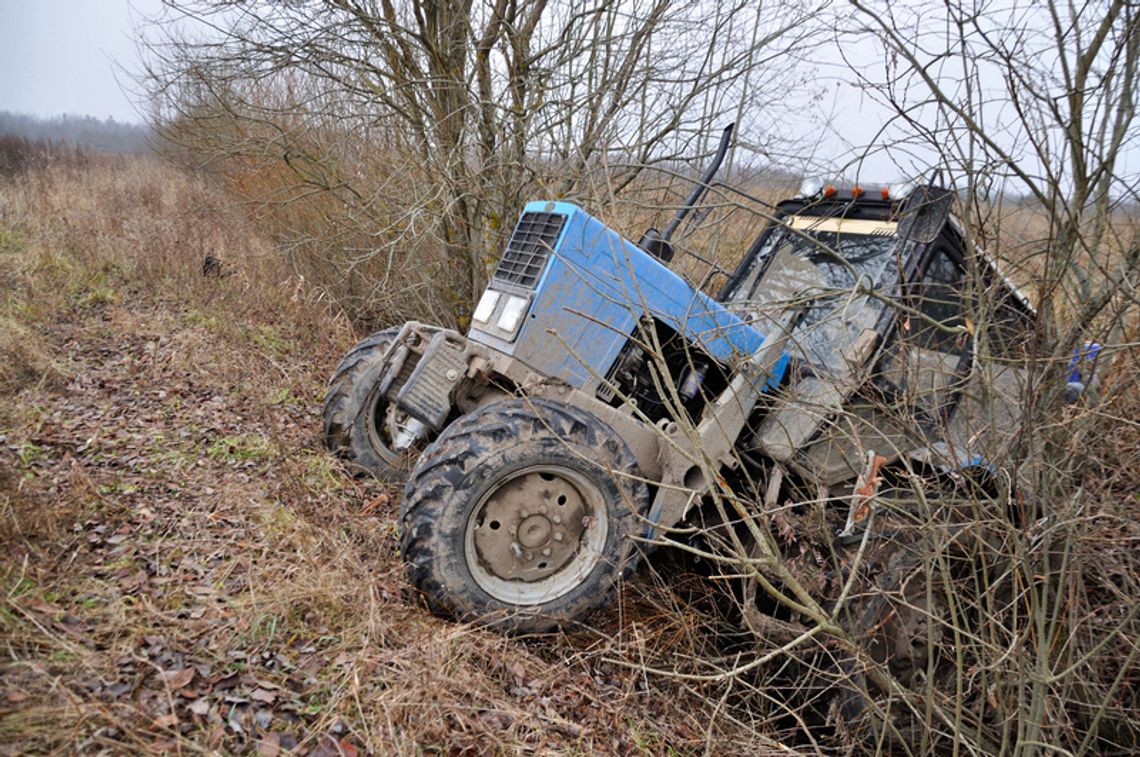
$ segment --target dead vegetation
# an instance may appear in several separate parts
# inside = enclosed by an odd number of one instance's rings
[[[711,615],[678,611],[673,593],[643,579],[593,627],[530,642],[433,619],[405,587],[395,539],[396,491],[350,478],[319,446],[318,410],[328,368],[357,335],[202,182],[147,159],[96,159],[88,166],[61,165],[0,186],[3,293],[5,387],[0,404],[0,506],[3,510],[1,730],[4,753],[159,753],[238,752],[328,754],[551,752],[604,753],[710,752],[747,754],[786,750],[731,709],[725,689],[646,675],[643,666],[690,668],[714,652]],[[202,262],[207,252],[223,262],[227,276],[202,276]]]
[[[57,165],[0,185],[0,274],[4,295],[0,341],[0,507],[3,511],[4,652],[0,725],[5,751],[317,753],[736,753],[890,749],[837,716],[832,704],[853,671],[874,675],[876,664],[833,635],[782,651],[805,626],[774,621],[750,634],[732,607],[734,579],[703,578],[660,552],[591,627],[536,639],[513,639],[432,618],[407,589],[396,546],[396,490],[350,478],[319,446],[319,409],[327,371],[359,335],[338,308],[209,183],[149,159],[108,159]],[[1134,596],[1140,591],[1137,410],[1134,362],[1126,353],[1103,386],[1105,405],[1073,408],[1057,423],[1087,440],[1064,464],[1078,475],[1077,497],[1052,504],[1053,521],[1019,522],[994,509],[974,512],[991,538],[983,547],[1012,570],[962,584],[965,610],[942,626],[943,649],[967,661],[930,687],[920,678],[888,699],[928,714],[932,747],[952,729],[936,706],[982,751],[1043,742],[1077,751],[1128,753],[1138,741],[1140,671]],[[957,555],[952,541],[931,542],[930,561]],[[930,512],[929,531],[938,534],[948,511]],[[202,275],[206,254],[220,261],[219,275]],[[962,575],[929,572],[931,587]]]

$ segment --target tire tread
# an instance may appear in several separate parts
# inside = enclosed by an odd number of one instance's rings
[[[532,398],[499,401],[454,422],[439,438],[426,449],[406,485],[401,508],[401,548],[410,581],[425,600],[433,613],[462,620],[479,620],[480,599],[457,587],[448,588],[441,583],[434,569],[434,562],[443,551],[457,546],[442,543],[434,526],[445,515],[446,493],[460,485],[468,473],[489,452],[498,448],[507,437],[521,446],[551,432],[560,439],[577,437],[585,444],[604,451],[615,480],[628,482],[635,498],[642,503],[632,518],[643,516],[649,495],[633,454],[614,432],[589,413],[557,401]],[[587,593],[552,615],[526,615],[512,622],[512,631],[539,632],[582,618],[609,602],[620,582],[631,576],[637,565],[639,552],[633,547],[617,574],[600,595]]]

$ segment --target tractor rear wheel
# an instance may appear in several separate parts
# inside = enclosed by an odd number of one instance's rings
[[[399,334],[400,327],[392,327],[375,332],[357,344],[342,358],[331,379],[322,412],[324,419],[325,446],[361,474],[371,474],[384,481],[403,482],[415,459],[415,451],[399,450],[394,447],[393,433],[414,420],[400,413],[379,392],[377,387],[389,349]]]
[[[915,748],[938,732],[927,723],[919,703],[932,695],[948,671],[944,648],[949,624],[947,597],[940,576],[930,575],[930,566],[923,556],[923,542],[918,539],[909,544],[888,543],[895,551],[884,563],[883,569],[869,589],[851,602],[852,631],[873,665],[877,666],[880,676],[886,676],[916,697],[906,702],[892,692],[880,689],[868,674],[854,670],[840,694],[839,707],[849,725],[864,732],[868,740],[901,748]]]
[[[401,508],[402,550],[411,581],[436,614],[503,627],[514,632],[543,632],[576,620],[607,604],[618,583],[632,572],[640,555],[633,538],[645,530],[641,519],[649,502],[648,492],[631,451],[616,433],[593,415],[563,403],[542,399],[514,399],[495,403],[455,422],[425,452],[407,484]]]

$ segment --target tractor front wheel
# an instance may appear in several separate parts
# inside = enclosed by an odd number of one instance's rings
[[[377,389],[390,348],[400,332],[400,327],[391,327],[374,333],[358,343],[342,359],[331,378],[323,408],[325,446],[361,474],[371,474],[384,481],[403,482],[415,459],[416,452],[410,444],[404,449],[397,449],[396,437],[402,433],[414,437],[418,430],[418,422],[395,408]]]
[[[425,452],[406,485],[401,511],[402,549],[411,580],[437,614],[503,627],[515,632],[542,632],[582,618],[608,602],[621,579],[631,573],[640,554],[632,538],[645,530],[641,519],[648,503],[648,491],[629,448],[607,425],[588,413],[559,402],[541,399],[514,399],[493,404],[455,422]]]

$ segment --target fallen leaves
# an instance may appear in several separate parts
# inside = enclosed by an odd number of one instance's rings
[[[169,728],[177,725],[180,722],[176,714],[171,713],[169,714],[160,716],[152,721],[153,727],[161,729]]]
[[[268,733],[262,739],[257,742],[257,748],[258,754],[262,757],[276,757],[280,754],[281,746],[281,742],[280,735],[275,733]]]
[[[371,515],[380,509],[387,506],[390,500],[387,493],[381,492],[380,494],[371,499],[362,506],[358,515],[365,516]]]
[[[185,688],[193,679],[195,675],[195,670],[190,667],[179,670],[165,672],[162,676],[164,683],[171,688],[177,690]]]
[[[359,751],[352,742],[346,739],[336,739],[332,736],[325,736],[320,739],[316,748],[310,753],[309,757],[358,757]]]
[[[424,612],[406,586],[396,547],[395,490],[342,475],[335,460],[316,447],[322,375],[341,346],[324,343],[325,355],[300,342],[283,384],[266,393],[266,366],[162,304],[131,303],[58,328],[53,344],[71,360],[71,383],[61,392],[44,387],[21,399],[21,417],[0,432],[0,492],[19,489],[20,553],[31,577],[10,596],[16,623],[8,649],[20,664],[3,667],[2,713],[37,708],[51,714],[42,730],[15,732],[13,752],[77,752],[80,742],[109,753],[161,753],[192,744],[195,752],[352,757],[412,750],[420,743],[440,744],[451,753],[488,754],[506,747],[542,752],[620,751],[633,744],[625,734],[630,714],[618,706],[628,686],[568,672],[561,662],[545,662],[523,643],[445,624]],[[281,387],[306,401],[265,403]]]
[[[277,696],[274,692],[260,688],[256,688],[250,693],[250,700],[267,704],[275,703]]]

